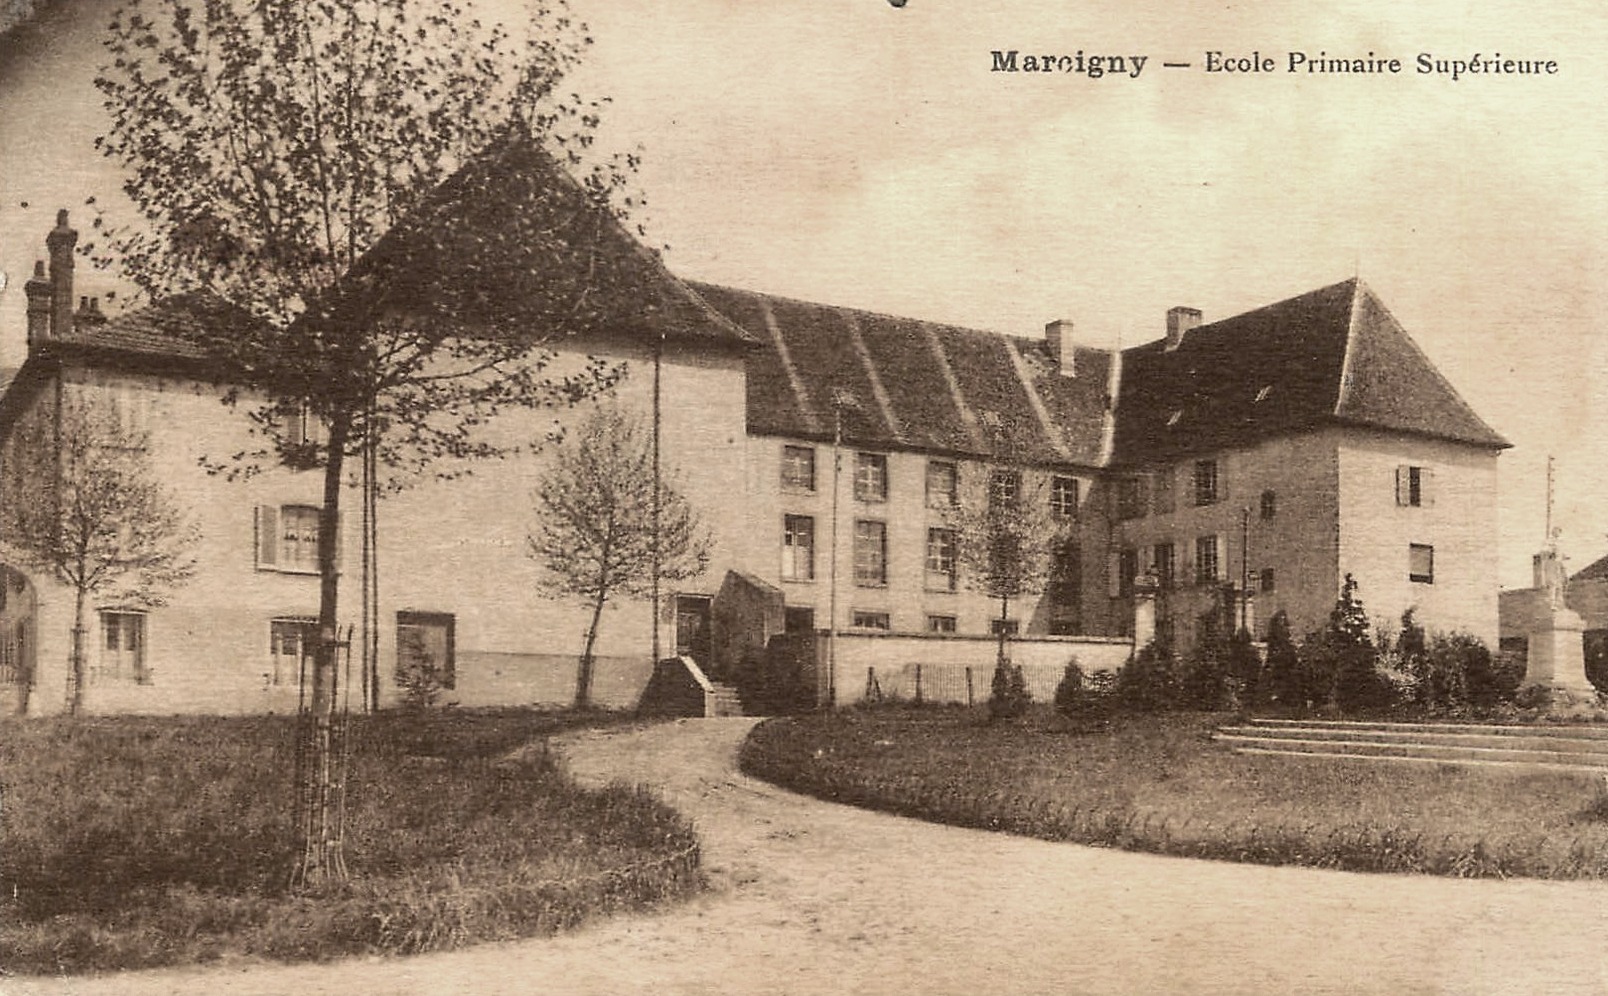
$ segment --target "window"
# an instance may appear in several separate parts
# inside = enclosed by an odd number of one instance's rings
[[[782,457],[781,480],[783,488],[787,490],[811,492],[815,490],[815,451],[813,447],[792,445],[784,445]]]
[[[952,615],[927,615],[927,632],[932,633],[954,634],[957,630],[957,618]]]
[[[150,678],[145,659],[145,613],[106,610],[100,612],[102,638],[100,659],[96,677],[114,681],[130,681],[140,684],[148,683]]]
[[[1409,578],[1411,582],[1431,584],[1434,582],[1434,551],[1431,545],[1414,543],[1409,545]]]
[[[1139,563],[1138,550],[1131,548],[1126,548],[1120,551],[1118,559],[1118,597],[1128,597],[1132,595],[1136,579],[1139,572]]]
[[[854,555],[855,584],[866,587],[879,587],[887,584],[886,523],[875,520],[858,520],[855,524]]]
[[[1271,490],[1264,490],[1260,497],[1260,517],[1264,520],[1274,519],[1277,510],[1276,506],[1277,502],[1275,492]]]
[[[946,591],[956,591],[957,569],[956,531],[949,528],[929,528],[927,534],[926,567],[926,586],[929,590]]]
[[[304,406],[295,413],[284,420],[284,442],[287,447],[298,447],[322,444],[325,440],[324,426],[321,419]]]
[[[1128,477],[1120,479],[1117,483],[1117,513],[1119,518],[1124,520],[1140,518],[1146,514],[1145,510],[1146,500],[1144,481],[1141,477]]]
[[[1260,579],[1260,589],[1264,592],[1273,592],[1275,589],[1275,570],[1272,568],[1265,568],[1261,570]]]
[[[256,567],[260,569],[297,573],[316,573],[318,569],[319,508],[305,505],[259,506],[256,510]],[[336,548],[338,566],[340,553],[339,533],[337,531]]]
[[[1397,468],[1396,489],[1396,501],[1399,506],[1410,507],[1423,507],[1432,504],[1431,484],[1433,472],[1427,467],[1403,465]]]
[[[304,656],[310,656],[316,650],[317,628],[315,620],[303,616],[270,620],[270,659],[271,669],[266,676],[271,686],[295,685],[299,684]]]
[[[1195,576],[1197,584],[1207,584],[1219,580],[1219,537],[1215,535],[1199,536],[1196,541],[1196,553]]]
[[[1176,578],[1176,552],[1174,543],[1169,541],[1155,544],[1152,549],[1153,561],[1153,571],[1158,581],[1163,588],[1171,588]]]
[[[814,518],[809,516],[787,515],[784,519],[781,577],[785,580],[798,581],[808,581],[814,579]]]
[[[1070,519],[1077,516],[1079,501],[1079,481],[1073,477],[1057,475],[1051,479],[1050,500],[1050,508],[1053,515],[1058,518]]]
[[[854,628],[887,631],[891,629],[889,613],[856,610],[852,612],[851,624]]]
[[[946,461],[929,461],[926,474],[926,496],[927,506],[931,508],[946,509],[955,506],[958,500],[958,479],[957,464]]]
[[[991,472],[989,488],[989,502],[992,507],[1003,508],[1015,506],[1019,501],[1021,489],[1021,473],[1015,470],[1005,469],[997,469]]]
[[[1018,620],[1010,618],[1003,619],[993,618],[990,624],[990,635],[1000,635],[1002,631],[1007,636],[1016,636],[1020,630]]]
[[[1176,504],[1173,471],[1169,468],[1155,472],[1152,476],[1151,495],[1151,503],[1153,510],[1156,514],[1171,514],[1175,509]]]
[[[429,675],[443,689],[453,689],[455,685],[455,617],[450,613],[399,611],[396,615],[397,678],[400,685],[405,689],[410,681],[419,681]]]
[[[885,455],[868,453],[856,453],[855,465],[854,495],[857,500],[871,502],[881,502],[887,499],[887,459]]]
[[[1216,460],[1195,461],[1193,483],[1195,506],[1205,506],[1217,503],[1220,497],[1219,466]]]

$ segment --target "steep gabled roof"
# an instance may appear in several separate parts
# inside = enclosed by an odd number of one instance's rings
[[[335,310],[380,311],[486,330],[517,329],[557,335],[605,330],[628,335],[662,334],[676,340],[747,346],[749,338],[666,269],[657,255],[626,230],[618,218],[529,137],[512,133],[479,153],[426,197],[355,265]]]
[[[1569,578],[1570,582],[1595,581],[1603,581],[1608,580],[1608,556],[1603,556]]]
[[[1174,349],[1161,340],[1124,351],[1113,462],[1131,465],[1162,462],[1337,422],[1412,433],[1496,449],[1510,445],[1476,415],[1434,367],[1375,296],[1356,278],[1188,331]]]
[[[747,416],[749,433],[825,440],[834,437],[837,406],[841,411],[843,438],[848,444],[875,448],[912,449],[1008,459],[1025,463],[1097,466],[1101,461],[1110,354],[1101,350],[1077,349],[1074,377],[1060,375],[1043,342],[693,282],[698,294],[764,345],[750,354],[747,369]]]

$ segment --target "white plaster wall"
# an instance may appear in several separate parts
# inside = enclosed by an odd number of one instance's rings
[[[1416,607],[1418,621],[1429,630],[1466,630],[1496,648],[1498,636],[1498,572],[1496,483],[1497,453],[1436,440],[1350,430],[1340,444],[1340,573],[1351,572],[1359,584],[1359,596],[1372,616],[1394,627],[1405,608]],[[1433,472],[1431,503],[1426,507],[1405,507],[1395,504],[1395,476],[1398,465],[1428,466]],[[1434,583],[1413,583],[1408,576],[1408,547],[1415,542],[1434,546]]]

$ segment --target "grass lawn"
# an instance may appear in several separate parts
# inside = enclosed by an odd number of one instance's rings
[[[1035,707],[1024,721],[989,723],[983,710],[894,708],[862,709],[770,720],[755,728],[742,749],[742,768],[750,774],[825,799],[946,823],[1131,850],[1234,861],[1475,877],[1608,878],[1608,805],[1599,776],[1542,771],[1237,755],[1208,739],[1221,715],[1167,714],[1118,718],[1108,730],[1078,733],[1047,708]]]
[[[292,809],[294,720],[282,717],[117,717],[18,721],[0,725],[0,890],[0,969],[25,973],[83,972],[204,961],[238,954],[296,961],[364,952],[414,952],[552,932],[599,913],[650,905],[701,889],[698,843],[688,821],[643,791],[619,787],[596,791],[579,788],[539,748],[521,761],[500,760],[515,748],[571,726],[608,721],[560,713],[446,710],[352,718],[347,857],[353,880],[318,894],[294,894],[286,888],[295,852]]]

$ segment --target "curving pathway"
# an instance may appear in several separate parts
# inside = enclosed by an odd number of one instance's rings
[[[754,720],[688,720],[629,731],[580,733],[561,742],[573,772],[583,780],[647,782],[698,822],[713,892],[655,915],[617,918],[564,936],[416,957],[291,966],[261,964],[128,974],[96,979],[0,979],[0,994],[199,994],[826,993],[1608,993],[1608,884],[1462,881],[1243,866],[1136,855],[926,824],[810,800],[746,778],[735,770],[735,750]]]

